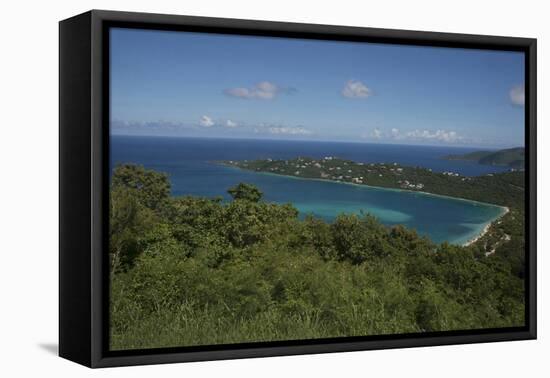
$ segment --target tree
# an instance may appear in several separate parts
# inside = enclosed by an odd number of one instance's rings
[[[140,204],[135,194],[136,192],[126,188],[111,189],[110,202],[110,220],[109,245],[111,261],[111,272],[115,272],[120,270],[124,270],[133,265],[134,261],[141,252],[140,242],[143,237],[153,226],[156,223],[154,218],[153,211]]]
[[[259,189],[253,185],[244,183],[239,183],[238,185],[229,189],[228,192],[234,200],[245,200],[253,202],[259,202],[262,197],[263,193]]]
[[[168,199],[170,192],[170,183],[167,174],[145,169],[143,166],[131,164],[124,164],[116,167],[113,171],[111,185],[113,189],[122,188],[130,189],[135,191],[138,201],[143,205],[151,209],[157,209],[161,203]]]
[[[340,214],[331,226],[334,244],[338,257],[342,260],[346,260],[350,261],[354,264],[359,264],[373,257],[382,257],[389,254],[389,246],[385,239],[387,232],[385,228],[374,217],[367,214],[362,216]]]

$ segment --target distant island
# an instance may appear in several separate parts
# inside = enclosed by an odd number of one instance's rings
[[[475,161],[483,165],[506,166],[515,169],[523,169],[525,161],[525,147],[516,147],[518,148],[513,148],[494,151],[477,151],[465,154],[449,155],[442,157],[447,160],[458,160]]]

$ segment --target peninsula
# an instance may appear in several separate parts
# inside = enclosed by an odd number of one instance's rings
[[[257,172],[295,177],[305,179],[324,180],[351,184],[420,192],[498,205],[504,208],[503,215],[483,229],[482,233],[468,242],[467,245],[476,245],[487,254],[493,254],[500,247],[508,245],[511,238],[519,242],[523,239],[524,217],[524,187],[525,175],[523,170],[469,177],[452,171],[434,172],[429,168],[404,166],[395,162],[381,163],[371,163],[357,162],[332,156],[326,156],[322,158],[300,157],[286,160],[270,159],[237,161],[233,160],[218,162],[224,165]]]
[[[519,170],[524,169],[525,161],[525,148],[521,147],[513,148],[494,151],[475,151],[470,153],[459,155],[448,155],[442,158],[449,160],[459,160],[474,161],[484,165],[505,166],[509,167],[514,170],[519,169]]]
[[[263,160],[223,161],[222,164],[247,170],[310,179],[320,179],[339,182],[377,187],[416,191],[477,201],[505,207],[523,207],[523,189],[524,172],[518,171],[472,177],[465,176],[453,171],[437,172],[421,167],[411,167],[401,165],[395,162],[383,163],[370,163],[356,162],[331,156],[327,156],[319,159],[307,157],[300,157],[288,160],[281,160],[267,159]]]

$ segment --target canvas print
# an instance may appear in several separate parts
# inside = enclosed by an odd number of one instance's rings
[[[112,27],[109,32],[110,149],[109,214],[109,347],[111,351],[392,335],[513,328],[525,326],[525,53],[506,51],[133,29]]]

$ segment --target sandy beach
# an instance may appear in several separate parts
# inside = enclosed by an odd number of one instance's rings
[[[508,207],[504,207],[504,212],[497,218],[493,221],[489,223],[483,228],[482,232],[475,237],[471,239],[467,242],[462,245],[464,246],[468,246],[476,242],[486,234],[489,230],[493,223],[500,219],[510,211]]]

